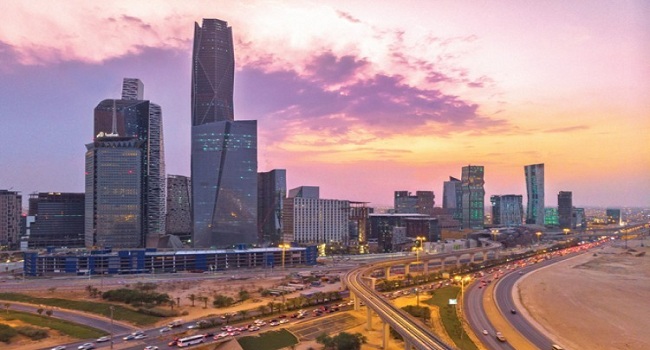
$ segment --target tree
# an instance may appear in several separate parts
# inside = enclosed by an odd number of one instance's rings
[[[8,312],[8,311],[11,305],[10,303],[4,303],[4,307],[5,307],[7,314]]]
[[[209,298],[204,296],[200,296],[199,299],[201,301],[204,303],[204,309],[208,308],[207,307],[207,305]]]
[[[239,317],[240,315],[240,320],[243,320],[247,318],[248,314],[248,310],[242,309],[238,311]]]
[[[245,302],[244,301],[250,298],[250,295],[248,291],[242,288],[242,290],[241,288],[238,294],[240,303],[241,302]]]
[[[346,332],[342,332],[334,337],[330,337],[324,333],[317,337],[316,340],[319,343],[324,345],[324,349],[329,350],[361,350],[361,345],[367,342],[366,337],[359,333],[351,334]]]
[[[269,301],[267,305],[270,311],[270,313],[273,313],[275,308],[277,304],[272,301]]]
[[[257,310],[259,311],[259,312],[262,316],[266,315],[266,313],[267,307],[263,305],[260,305]]]
[[[51,317],[53,314],[53,310],[51,309],[49,309],[45,311],[46,315],[49,317]]]
[[[36,310],[39,315],[43,315],[42,314],[44,310],[43,308],[39,308]]]
[[[192,304],[191,306],[194,307],[195,305],[195,301],[197,300],[197,296],[194,294],[190,294],[188,297],[189,301],[190,300]]]

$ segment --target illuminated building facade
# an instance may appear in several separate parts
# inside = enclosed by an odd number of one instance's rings
[[[216,19],[204,19],[201,26],[195,24],[192,71],[191,114],[192,125],[191,144],[192,212],[193,231],[192,242],[194,248],[225,247],[240,243],[249,244],[257,242],[258,235],[257,208],[257,121],[234,121],[233,95],[234,81],[234,55],[232,29],[223,21]]]
[[[609,208],[607,209],[606,210],[606,220],[607,224],[610,224],[621,225],[622,219],[621,214],[621,210],[619,209],[613,209]]]
[[[461,180],[450,176],[449,181],[445,181],[443,188],[443,201],[442,208],[447,210],[452,216],[456,220],[460,222],[462,219],[462,185]]]
[[[484,184],[484,166],[474,166],[470,165],[462,168],[461,184],[462,192],[462,223],[463,229],[482,229],[484,226],[484,199],[485,195]]]
[[[305,187],[290,190],[283,212],[283,236],[284,242],[293,242],[301,244],[319,244],[340,243],[347,246],[349,238],[349,220],[350,202],[345,200],[321,199],[314,195],[314,187]]]
[[[527,192],[526,223],[529,224],[544,225],[544,203],[545,199],[544,190],[544,164],[535,164],[524,166]]]
[[[547,208],[549,207],[545,208],[545,218],[544,225],[548,227],[555,227],[559,226],[558,212],[557,208]]]

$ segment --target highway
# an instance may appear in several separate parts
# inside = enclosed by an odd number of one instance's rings
[[[454,349],[454,347],[447,344],[440,340],[437,335],[433,333],[429,327],[423,325],[407,313],[395,306],[387,300],[379,293],[366,284],[363,279],[371,274],[374,270],[405,263],[415,262],[416,258],[408,257],[410,258],[400,258],[382,262],[367,265],[353,270],[344,275],[343,281],[353,294],[363,301],[366,305],[379,315],[382,320],[387,323],[396,331],[410,344],[417,349],[425,350],[444,349]],[[457,252],[427,256],[427,255],[422,256],[420,260],[424,261],[443,258],[482,251],[486,251],[495,248],[492,247],[488,248],[478,248]]]
[[[490,321],[483,306],[485,287],[479,288],[480,283],[471,283],[465,291],[465,297],[463,301],[463,313],[466,320],[485,346],[490,349],[498,349],[517,350],[507,342],[500,342],[496,339],[495,335],[498,330],[493,325]],[[489,335],[483,335],[482,330],[487,330]]]

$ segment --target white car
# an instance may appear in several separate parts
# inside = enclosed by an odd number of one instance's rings
[[[156,346],[155,346],[149,345],[151,346],[147,346],[143,349],[146,350],[156,350],[160,349]]]
[[[78,350],[90,350],[95,348],[94,344],[92,343],[85,343],[79,346],[78,345]]]
[[[62,345],[61,346],[57,346],[51,349],[52,350],[65,350],[66,348],[66,346]]]
[[[95,341],[99,343],[102,342],[106,342],[111,340],[110,336],[103,336],[99,338]]]
[[[134,339],[137,340],[147,338],[147,335],[145,334],[139,334],[135,336]]]
[[[160,333],[163,333],[171,331],[171,329],[168,325],[167,327],[164,327],[159,330]]]

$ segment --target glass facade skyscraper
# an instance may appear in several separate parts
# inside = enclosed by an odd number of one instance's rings
[[[140,159],[137,172],[139,176],[139,203],[137,207],[138,213],[133,212],[141,226],[137,234],[139,241],[138,245],[134,246],[129,243],[129,247],[145,247],[147,235],[165,235],[166,197],[166,181],[164,156],[162,114],[160,106],[143,99],[143,84],[139,79],[125,78],[123,82],[122,99],[105,99],[98,104],[94,111],[94,143],[88,144],[86,171],[94,173],[95,177],[86,179],[86,201],[97,200],[99,193],[99,180],[109,175],[100,172],[105,171],[111,172],[111,168],[101,163],[103,158],[118,167],[123,165],[109,155],[109,151],[133,153],[129,148],[138,147]],[[92,227],[100,222],[96,220],[109,207],[86,204],[86,246],[92,241],[92,247],[103,243],[97,240],[97,227]],[[127,156],[129,169],[134,170],[131,158]],[[93,159],[92,163],[88,163],[89,156]],[[132,193],[130,192],[124,196],[129,198]],[[122,186],[118,182],[111,185]],[[135,211],[135,206],[129,205]]]
[[[258,173],[258,241],[261,243],[269,243],[274,246],[282,242],[282,213],[284,201],[287,193],[286,182],[286,169],[276,169],[271,171]]]
[[[568,191],[560,191],[558,194],[558,217],[559,227],[562,229],[573,229],[573,211],[572,196],[572,192]]]
[[[192,243],[195,248],[224,247],[241,243],[255,243],[257,239],[257,121],[234,121],[233,97],[234,69],[234,57],[232,31],[226,22],[216,19],[204,19],[201,26],[195,23],[194,43],[192,67],[192,93],[191,97],[192,143],[191,167],[192,189],[192,220],[193,224]]]
[[[462,220],[462,184],[460,180],[456,178],[450,176],[448,181],[444,181],[443,194],[443,202],[442,207],[448,210],[449,213],[453,215],[453,219],[460,221]]]
[[[29,202],[29,210],[28,215],[35,218],[34,222],[30,223],[28,243],[28,248],[45,248],[49,246],[62,247],[84,247],[84,241],[85,193],[35,193],[30,195]]]
[[[168,175],[167,180],[167,207],[166,226],[167,234],[177,236],[183,243],[187,243],[191,241],[192,226],[191,215],[191,180],[188,176],[172,175]]]
[[[529,224],[544,225],[545,220],[544,219],[545,214],[544,207],[545,203],[544,178],[544,164],[534,164],[532,165],[528,165],[524,167],[525,173],[527,196],[526,223]]]
[[[484,166],[472,166],[470,165],[462,168],[461,184],[462,192],[462,227],[465,229],[482,229],[484,226],[484,199],[485,195],[484,184]]]

